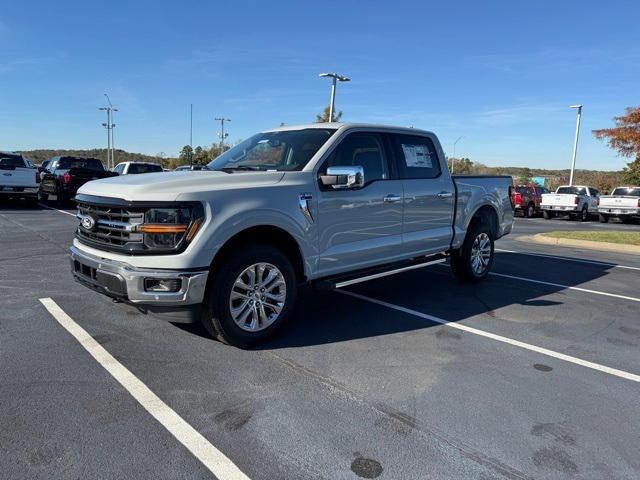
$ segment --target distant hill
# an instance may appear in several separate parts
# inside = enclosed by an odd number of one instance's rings
[[[55,156],[72,156],[97,158],[106,164],[107,160],[107,149],[70,150],[58,149],[38,149],[34,150],[27,150],[19,152],[31,159],[37,164],[39,164],[48,159]],[[142,161],[156,163],[166,166],[169,164],[175,163],[176,159],[129,152],[119,149],[115,149],[115,156],[116,163],[127,161]]]

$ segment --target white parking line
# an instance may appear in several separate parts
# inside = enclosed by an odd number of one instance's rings
[[[453,328],[487,338],[521,348],[558,359],[605,373],[618,377],[636,382],[640,382],[640,375],[638,375],[578,358],[558,352],[492,333],[464,325],[456,322],[452,322],[404,307],[348,291],[342,290],[336,290],[337,292],[411,315]]]
[[[183,445],[217,478],[221,480],[250,480],[247,476],[228,458],[157,396],[140,380],[110,354],[50,298],[41,298],[40,301],[43,305],[62,327],[66,329],[99,364],[109,372],[138,402],[144,408]]]
[[[494,272],[490,272],[489,275],[513,279],[533,283],[551,286],[588,293],[605,296],[627,300],[638,302],[640,302],[640,298],[633,297],[616,294],[600,291],[578,287],[565,285],[522,277],[498,273]]]
[[[640,267],[629,266],[606,262],[602,262],[593,260],[588,260],[568,257],[542,254],[530,252],[515,251],[511,250],[495,248],[495,251],[500,252],[539,257],[547,258],[556,260],[569,261],[573,262],[597,265],[615,268],[634,270],[640,271]]]
[[[74,213],[68,212],[51,207],[43,204],[42,203],[38,203],[41,207],[59,212],[64,214],[74,216],[75,218],[76,214]]]

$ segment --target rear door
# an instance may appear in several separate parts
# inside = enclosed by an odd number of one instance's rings
[[[404,194],[404,209],[402,235],[402,250],[405,255],[420,255],[440,252],[448,249],[453,235],[453,219],[455,200],[455,192],[453,182],[447,169],[442,167],[442,161],[439,157],[433,140],[429,137],[420,135],[389,134],[399,175],[402,179]]]
[[[318,173],[325,174],[328,167],[347,166],[363,166],[365,183],[362,188],[334,190],[330,187],[320,186],[318,193],[319,273],[325,275],[366,267],[387,262],[400,255],[402,228],[402,181],[393,177],[387,151],[381,134],[370,131],[358,131],[346,135],[332,151],[320,167]]]

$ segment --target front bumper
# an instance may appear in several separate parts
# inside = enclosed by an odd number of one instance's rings
[[[176,307],[194,305],[199,304],[203,302],[209,271],[142,269],[134,267],[126,263],[99,257],[85,253],[73,245],[70,252],[71,271],[76,281],[92,289],[111,297],[137,305]],[[176,292],[150,292],[145,290],[145,279],[176,279],[180,281],[180,289]]]

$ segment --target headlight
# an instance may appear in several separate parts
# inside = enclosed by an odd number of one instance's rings
[[[204,217],[202,206],[181,206],[173,208],[151,208],[145,212],[144,219],[144,223],[138,226],[136,231],[143,233],[144,243],[146,248],[154,250],[174,250],[180,247],[183,243],[187,243],[191,241],[203,223]]]

